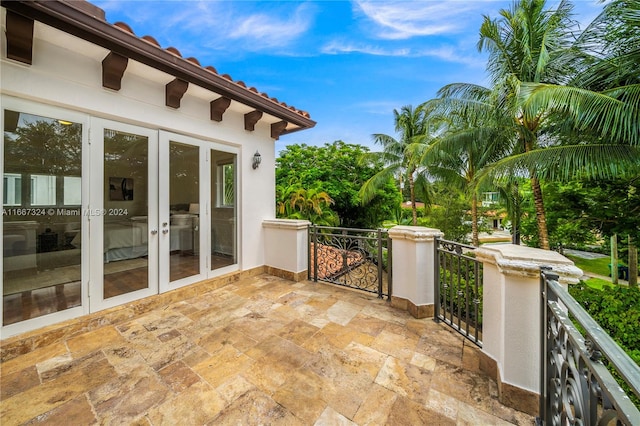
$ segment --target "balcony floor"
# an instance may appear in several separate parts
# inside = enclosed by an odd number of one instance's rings
[[[533,424],[533,417],[502,406],[497,399],[497,385],[478,370],[478,349],[445,326],[426,318],[418,320],[372,296],[320,283],[303,282],[295,283],[268,275],[259,275],[146,313],[115,326],[110,325],[35,350],[2,363],[0,424],[9,425],[28,423],[79,424],[232,424],[335,425],[359,424],[428,425]]]

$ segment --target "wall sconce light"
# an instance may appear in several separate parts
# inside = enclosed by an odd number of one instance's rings
[[[259,166],[261,162],[261,156],[259,152],[257,150],[253,156],[252,168],[256,170]]]

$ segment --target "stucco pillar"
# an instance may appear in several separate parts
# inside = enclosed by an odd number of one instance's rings
[[[410,226],[397,226],[389,229],[389,235],[392,240],[392,289],[391,302],[392,306],[409,311],[415,318],[422,318],[433,316],[434,308],[434,288],[435,278],[434,274],[435,258],[435,239],[443,236],[442,232],[436,229]]]
[[[501,244],[481,247],[476,252],[476,256],[483,264],[483,326],[482,330],[483,352],[488,358],[482,362],[484,371],[496,377],[498,383],[500,400],[504,404],[534,415],[538,413],[539,375],[541,354],[540,331],[540,266],[550,266],[560,277],[559,282],[564,285],[577,283],[583,272],[570,260],[556,252],[509,244]]]
[[[311,222],[304,220],[278,219],[263,220],[263,227],[265,230],[265,265],[268,273],[295,281],[301,281],[307,279],[308,255],[308,228]]]

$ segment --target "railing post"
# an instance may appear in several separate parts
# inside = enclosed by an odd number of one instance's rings
[[[318,282],[318,230],[316,225],[312,225],[313,227],[313,234],[314,248],[313,261],[314,269],[313,267],[314,273],[314,282]]]
[[[482,369],[496,376],[500,400],[503,404],[520,410],[535,416],[539,414],[540,393],[544,390],[540,387],[541,361],[543,348],[540,327],[542,309],[540,293],[540,266],[550,266],[559,275],[561,284],[577,283],[583,273],[570,260],[556,252],[509,244],[502,244],[482,247],[476,250],[476,258],[483,263],[483,352],[486,358],[480,362]]]
[[[308,266],[307,271],[307,280],[311,280],[312,268],[313,264],[312,263],[312,246],[311,246],[313,241],[312,238],[312,230],[313,224],[310,224],[307,228],[307,235],[308,247],[307,252],[308,256],[307,263]]]
[[[424,227],[402,226],[397,226],[390,229],[389,233],[393,246],[393,292],[391,296],[391,305],[407,311],[417,318],[425,318],[433,315],[435,278],[434,274],[435,244],[435,239],[444,235],[439,230]]]
[[[378,228],[377,233],[377,245],[378,271],[378,298],[383,299],[383,279],[382,275],[383,265],[383,261],[382,238],[382,230]]]
[[[387,296],[387,302],[391,302],[391,297],[393,290],[393,248],[392,239],[387,232],[387,279],[388,283]]]
[[[547,288],[547,281],[545,277],[545,272],[550,272],[552,268],[548,266],[541,266],[540,283],[540,295],[541,299],[540,308],[540,346],[541,350],[540,365],[540,381],[539,416],[536,420],[537,424],[545,424],[549,421],[547,405],[548,390],[547,385],[548,381],[547,366],[547,356],[548,352],[546,331],[548,319],[547,312],[548,295]],[[552,276],[556,279],[560,278],[556,275]]]
[[[434,242],[434,318],[435,322],[440,322],[440,260],[439,247],[440,239],[435,237]]]

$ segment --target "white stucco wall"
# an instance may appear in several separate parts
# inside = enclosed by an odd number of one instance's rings
[[[270,136],[270,123],[277,121],[275,117],[265,115],[252,132],[244,130],[244,113],[253,110],[233,101],[220,123],[210,120],[209,102],[219,96],[191,84],[178,110],[165,106],[165,86],[173,77],[130,60],[119,91],[102,88],[101,60],[110,52],[106,50],[65,34],[36,22],[32,65],[28,66],[6,59],[6,38],[2,37],[2,54],[0,80],[0,90],[2,94],[84,113],[93,116],[154,129],[160,129],[234,147],[238,150],[238,207],[240,236],[239,247],[239,263],[242,270],[264,265],[264,234],[262,222],[275,216],[275,145]],[[257,170],[252,169],[251,160],[257,149],[262,156],[262,163]]]
[[[305,220],[277,219],[263,221],[263,226],[265,230],[265,261],[266,265],[289,272],[298,273],[307,270],[308,264],[308,228],[311,223]]]
[[[570,260],[556,252],[509,244],[482,246],[476,252],[476,256],[483,264],[483,351],[496,361],[502,382],[536,393],[539,393],[540,342],[540,266],[550,266],[560,277],[559,281],[565,285],[578,282],[583,272]]]
[[[434,292],[435,278],[433,272],[435,264],[434,252],[435,248],[435,238],[442,237],[443,233],[436,229],[414,226],[395,226],[388,231],[393,243],[393,292],[392,296],[408,300],[417,306],[434,305]]]

